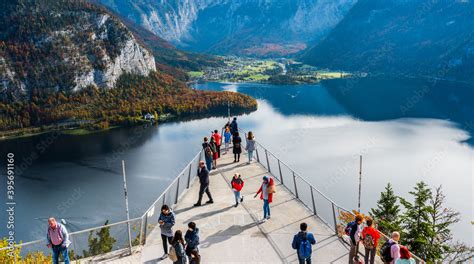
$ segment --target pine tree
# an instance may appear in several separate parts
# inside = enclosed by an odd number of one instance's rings
[[[430,188],[422,181],[422,182],[417,183],[413,191],[409,192],[414,198],[413,204],[405,199],[400,197],[400,201],[406,210],[402,217],[402,225],[403,229],[402,238],[402,242],[410,246],[411,251],[423,259],[427,260],[430,255],[430,238],[435,235],[431,224],[431,215],[432,209],[430,204],[431,194]]]
[[[110,233],[110,227],[103,227],[97,232],[96,233],[97,238],[93,236],[93,232],[91,231],[88,238],[89,247],[89,251],[88,252],[84,251],[84,255],[85,257],[89,256],[93,256],[105,253],[111,252],[114,244],[117,240],[111,236]],[[104,225],[107,226],[108,222],[108,220],[107,220]]]
[[[398,198],[394,193],[392,187],[389,182],[386,187],[384,192],[382,192],[380,198],[377,203],[377,208],[372,208],[370,214],[378,225],[378,229],[383,233],[388,234],[394,231],[400,230],[399,206],[397,203]]]

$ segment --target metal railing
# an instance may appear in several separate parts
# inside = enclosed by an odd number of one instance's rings
[[[340,217],[349,215],[355,217],[354,213],[339,205],[311,184],[307,179],[303,177],[261,144],[255,140],[256,146],[254,159],[266,169],[269,173],[273,174],[274,178],[279,182],[316,216],[329,227],[334,230],[335,234],[340,235],[347,223]],[[381,236],[379,245],[382,245],[390,237],[380,232]],[[412,253],[411,256],[419,263],[425,263],[422,259]],[[246,137],[242,140],[242,144],[246,144],[247,133],[240,129],[238,130]]]
[[[174,206],[189,187],[195,179],[199,161],[202,157],[203,153],[201,149],[145,212],[141,217],[135,218],[128,221],[123,221],[70,233],[70,239],[72,243],[70,247],[71,253],[71,260],[78,260],[82,258],[100,255],[107,252],[90,252],[89,247],[89,238],[97,235],[95,233],[107,227],[111,236],[115,241],[110,251],[120,252],[122,254],[129,254],[132,250],[129,245],[136,246],[145,244],[148,236],[157,224],[162,205]],[[342,220],[341,215],[346,214],[354,215],[352,212],[339,205],[316,188],[312,184],[257,141],[254,159],[275,176],[276,180],[290,192],[305,206],[316,216],[332,229],[338,235],[340,232],[339,228],[344,227],[346,223]],[[14,245],[14,249],[21,249],[23,255],[40,251],[45,252],[46,242],[44,239]],[[424,263],[420,258],[412,254],[417,263]],[[128,237],[128,223],[131,227],[131,238]],[[12,249],[9,247],[3,247],[0,251]],[[17,262],[16,253],[13,262]],[[388,238],[389,237],[382,233],[382,237]],[[246,144],[245,138],[242,143]],[[129,239],[133,240],[131,244]]]
[[[202,153],[201,149],[193,158],[173,180],[161,194],[145,212],[144,214],[139,217],[132,219],[118,222],[69,233],[69,239],[71,242],[69,249],[70,260],[74,261],[86,258],[100,257],[105,254],[118,255],[129,255],[132,250],[129,245],[135,246],[144,245],[148,236],[158,223],[158,218],[161,212],[162,205],[166,204],[171,207],[177,204],[180,198],[191,185],[195,179],[198,166]],[[42,239],[24,243],[16,244],[13,247],[15,252],[21,250],[20,257],[15,254],[10,258],[0,259],[1,263],[16,263],[28,256],[40,253],[50,254],[46,246],[46,239]],[[110,235],[111,248],[105,251],[91,250],[90,243],[90,239],[99,238],[97,233],[106,229]],[[0,251],[10,250],[13,251],[12,247],[2,247]],[[128,232],[129,226],[131,235],[129,238]]]

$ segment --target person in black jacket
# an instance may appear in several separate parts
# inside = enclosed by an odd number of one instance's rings
[[[242,151],[242,149],[241,144],[242,140],[240,137],[238,132],[236,132],[233,134],[233,138],[232,140],[233,146],[234,162],[239,162],[240,160],[240,155]]]
[[[205,165],[204,161],[201,160],[199,164],[199,169],[198,167],[197,175],[199,178],[200,184],[199,197],[198,202],[193,206],[201,206],[202,197],[205,191],[209,199],[206,203],[208,204],[212,204],[213,202],[212,196],[209,190],[209,172]]]
[[[230,125],[230,131],[233,136],[237,131],[238,133],[238,128],[237,119],[238,118],[234,117],[233,120]]]
[[[199,228],[196,227],[196,223],[195,222],[192,222],[188,223],[188,229],[185,234],[185,238],[186,246],[185,248],[186,254],[189,258],[191,263],[191,252],[196,249],[198,248],[199,242]]]

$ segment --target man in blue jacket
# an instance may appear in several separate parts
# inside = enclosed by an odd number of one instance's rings
[[[204,193],[206,193],[209,199],[206,203],[208,204],[212,204],[213,202],[212,196],[209,190],[209,171],[206,167],[205,163],[201,160],[199,164],[197,175],[199,179],[200,183],[199,197],[198,202],[193,206],[201,206],[202,197]]]
[[[313,234],[309,232],[306,231],[308,227],[306,223],[301,223],[300,226],[300,232],[295,235],[293,239],[292,246],[293,249],[297,250],[297,254],[299,262],[299,264],[311,264],[311,259],[312,247],[316,242],[316,241]]]

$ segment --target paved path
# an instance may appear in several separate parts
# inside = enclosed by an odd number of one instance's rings
[[[314,233],[318,243],[313,248],[313,263],[348,263],[348,247],[335,236],[334,231],[327,226],[281,185],[277,184],[271,209],[272,218],[264,223],[258,222],[262,217],[262,207],[263,203],[259,198],[254,199],[253,195],[259,187],[263,176],[270,175],[264,167],[254,161],[251,165],[246,165],[247,158],[246,153],[242,155],[240,163],[233,163],[232,154],[225,154],[218,161],[218,169],[211,172],[210,181],[210,189],[216,203],[193,208],[198,196],[199,185],[196,181],[180,199],[174,210],[177,217],[175,228],[185,232],[188,222],[194,221],[200,229],[200,250],[202,258],[202,263],[297,263],[297,257],[295,252],[291,247],[292,236],[299,230],[299,224],[304,221],[309,224],[309,230]],[[170,259],[160,260],[163,253],[159,228],[156,228],[149,236],[146,244],[140,252],[128,257],[107,261],[107,263],[171,263]],[[243,190],[244,203],[236,208],[234,206],[234,197],[229,184],[234,172],[239,172],[246,183]],[[204,195],[203,203],[208,198]]]

